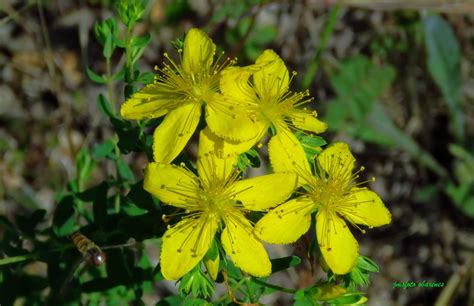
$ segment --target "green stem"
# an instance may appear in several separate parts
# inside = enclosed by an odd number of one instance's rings
[[[31,259],[35,259],[37,254],[26,254],[28,255],[23,255],[5,258],[4,259],[0,259],[0,266],[5,265],[11,264],[27,260]]]
[[[338,17],[340,10],[340,6],[338,3],[332,10],[331,8],[330,14],[322,32],[318,47],[316,53],[307,70],[303,78],[302,84],[303,88],[308,88],[310,84],[314,78],[319,67],[321,56],[326,47],[334,29],[335,24],[338,19]]]
[[[127,27],[127,29],[125,35],[125,43],[126,63],[126,67],[127,71],[126,76],[128,73],[129,78],[126,78],[126,82],[130,84],[131,82],[132,84],[133,73],[133,69],[131,61],[131,48],[130,50],[131,43],[130,45],[132,35],[131,34],[131,29]]]
[[[116,108],[115,101],[113,95],[113,81],[111,71],[111,62],[109,57],[106,57],[106,72],[107,88],[108,98],[112,106],[113,113],[115,116],[116,112]]]
[[[264,287],[287,293],[294,294],[298,291],[297,290],[288,288],[286,288],[271,284],[255,279],[252,278],[251,281],[255,283]]]
[[[120,205],[121,207],[120,198],[121,193],[122,191],[123,185],[121,182],[120,186],[114,196],[114,205],[115,213],[119,214],[120,210]],[[115,155],[115,161],[116,175],[117,181],[122,182],[123,182],[122,178],[119,171],[118,165],[118,161],[121,157],[120,149],[116,146],[114,151]],[[117,138],[116,141],[118,141],[118,136],[115,133],[115,138]]]
[[[34,253],[33,253],[4,258],[0,259],[0,266],[5,265],[11,264],[28,260],[37,260],[41,255],[45,255],[46,254],[43,252],[36,252]],[[72,244],[64,246],[63,246],[52,249],[46,253],[47,254],[51,252],[62,252],[68,249],[70,249],[76,247]]]

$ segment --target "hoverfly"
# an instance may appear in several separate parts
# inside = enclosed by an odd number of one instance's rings
[[[72,242],[76,248],[82,255],[80,259],[74,263],[60,290],[60,295],[64,294],[67,288],[67,286],[73,278],[75,272],[78,268],[85,260],[96,267],[100,267],[102,265],[106,262],[106,256],[103,250],[108,249],[119,248],[123,247],[132,246],[136,244],[135,240],[132,238],[127,241],[127,243],[123,244],[107,246],[101,248],[83,234],[78,231],[71,235],[70,238]],[[79,274],[83,273],[85,269],[83,269]],[[86,266],[82,267],[86,269]]]
[[[102,249],[98,247],[95,243],[79,232],[75,232],[71,237],[71,239],[78,250],[78,251],[82,253],[84,257],[88,259],[93,265],[97,267],[106,262],[106,256]]]

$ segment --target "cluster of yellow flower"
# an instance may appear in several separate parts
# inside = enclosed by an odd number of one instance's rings
[[[218,270],[219,258],[210,259],[206,255],[219,232],[222,247],[235,264],[244,271],[255,276],[268,276],[271,272],[271,263],[261,241],[279,244],[293,243],[309,230],[314,212],[317,239],[324,262],[335,274],[347,274],[355,264],[358,254],[358,245],[347,226],[346,221],[354,225],[379,226],[390,223],[391,215],[378,196],[356,182],[358,171],[353,173],[355,160],[345,143],[334,143],[316,157],[316,167],[312,170],[303,148],[291,130],[304,130],[315,133],[326,131],[326,124],[318,120],[316,112],[300,107],[312,100],[307,92],[293,92],[288,89],[291,79],[284,63],[274,51],[266,50],[251,66],[237,67],[232,59],[218,65],[214,60],[216,46],[205,33],[197,29],[191,29],[185,37],[183,50],[179,50],[181,66],[165,55],[169,62],[159,72],[153,84],[148,85],[133,95],[121,108],[122,117],[129,119],[142,119],[166,116],[154,133],[154,161],[146,167],[144,188],[165,203],[183,209],[181,220],[168,228],[163,237],[161,255],[162,274],[167,279],[179,279],[203,260],[211,277],[215,279]],[[267,145],[274,173],[244,180],[236,169],[237,155],[245,152],[261,141],[271,126],[275,132]],[[207,126],[199,134],[197,169],[198,176],[185,167],[170,164],[184,148],[198,125],[204,107]],[[255,225],[245,217],[250,210],[267,212]]]

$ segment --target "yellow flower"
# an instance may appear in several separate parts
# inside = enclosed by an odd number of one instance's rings
[[[235,168],[236,158],[218,159],[213,152],[212,144],[209,140],[205,131],[201,131],[198,151],[197,176],[187,169],[173,165],[154,163],[148,165],[145,175],[144,188],[164,202],[184,210],[182,219],[176,224],[168,229],[163,236],[161,256],[161,265],[163,276],[167,279],[178,279],[191,270],[201,261],[208,251],[217,232],[220,232],[220,240],[225,251],[239,268],[253,276],[268,276],[271,272],[271,264],[262,243],[254,236],[252,223],[244,217],[246,212],[265,210],[286,200],[295,188],[297,177],[295,173],[285,173],[271,174],[238,181],[239,173]]]
[[[279,56],[273,50],[266,50],[258,58],[255,64],[247,67],[229,67],[223,71],[220,83],[220,88],[223,95],[221,105],[227,105],[226,120],[217,120],[223,117],[209,115],[206,119],[210,130],[219,137],[225,139],[225,143],[216,148],[220,154],[228,155],[234,152],[239,153],[245,152],[262,139],[271,125],[275,128],[276,134],[270,142],[269,151],[271,160],[275,155],[276,146],[271,143],[280,142],[283,147],[295,151],[299,154],[304,154],[303,149],[290,129],[305,130],[316,133],[325,132],[327,125],[316,118],[317,113],[300,107],[313,100],[308,98],[308,92],[293,92],[289,91],[290,78],[287,68]],[[294,154],[291,150],[284,154]],[[277,171],[285,171],[285,169],[273,169]],[[246,122],[241,120],[247,118]]]
[[[179,50],[180,55],[182,54],[181,67],[176,63],[165,53],[165,57],[170,61],[160,70],[161,74],[155,77],[155,82],[141,89],[121,106],[121,115],[127,119],[148,119],[160,117],[166,115],[163,121],[156,129],[154,133],[154,142],[153,149],[155,162],[169,163],[181,152],[198,125],[203,104],[219,108],[219,100],[212,99],[218,90],[221,70],[229,63],[228,59],[221,65],[213,62],[216,46],[205,33],[197,29],[190,29],[185,38],[183,50]]]
[[[290,243],[294,242],[309,229],[311,222],[311,214],[316,210],[316,236],[323,257],[330,269],[336,274],[347,274],[355,264],[358,254],[358,244],[348,228],[346,222],[360,229],[359,225],[364,225],[370,228],[391,223],[391,215],[377,194],[365,188],[360,187],[361,183],[356,183],[358,172],[363,171],[363,167],[353,174],[355,160],[346,143],[336,143],[319,154],[317,158],[317,167],[315,176],[308,172],[309,164],[304,167],[298,166],[307,160],[296,163],[284,156],[276,161],[281,167],[285,166],[295,171],[304,182],[304,191],[301,197],[289,201],[272,210],[255,225],[255,233],[261,239],[269,243]]]

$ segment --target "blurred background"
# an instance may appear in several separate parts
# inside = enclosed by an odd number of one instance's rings
[[[238,56],[240,65],[251,64],[264,49],[273,48],[297,74],[292,84],[294,90],[309,89],[320,117],[329,125],[329,132],[322,136],[329,142],[340,140],[348,142],[359,164],[366,167],[365,177],[377,177],[370,185],[383,199],[393,216],[392,224],[363,233],[353,231],[360,242],[360,253],[375,260],[380,267],[380,273],[372,274],[372,283],[368,288],[369,305],[433,305],[439,298],[441,305],[474,305],[473,259],[474,243],[474,51],[474,4],[470,1],[309,0],[305,1],[150,0],[143,18],[134,29],[136,35],[151,33],[151,40],[139,63],[141,71],[152,71],[155,65],[161,66],[164,51],[176,55],[171,43],[192,27],[202,28],[228,56]],[[101,46],[95,41],[93,23],[114,15],[113,0],[29,1],[2,0],[0,4],[0,215],[13,222],[37,209],[46,209],[46,220],[40,226],[49,227],[55,207],[55,196],[76,173],[76,157],[81,148],[92,147],[112,134],[110,123],[98,111],[96,96],[106,91],[105,86],[92,83],[87,77],[86,66],[100,74],[105,72]],[[293,288],[306,288],[318,279],[306,263],[276,278],[275,282]],[[140,177],[147,160],[144,154],[133,153],[126,156],[136,176]],[[444,282],[443,288],[393,288],[393,282]],[[267,300],[268,304],[289,305],[292,301],[283,296]],[[114,86],[113,93],[120,105],[124,86]],[[103,179],[103,173],[98,169],[92,173],[91,185]],[[44,266],[32,266],[29,273],[46,274]],[[123,63],[124,57],[117,53],[112,58],[113,63]],[[6,223],[2,221],[0,228],[1,236]]]

